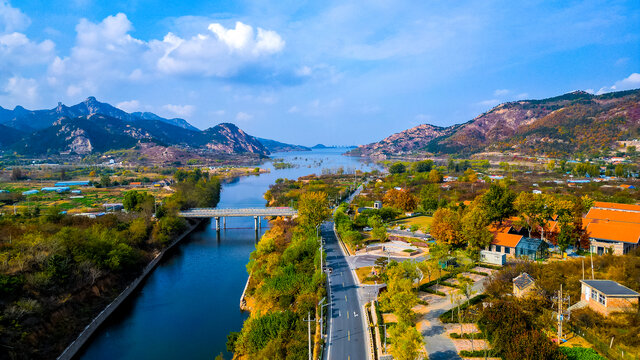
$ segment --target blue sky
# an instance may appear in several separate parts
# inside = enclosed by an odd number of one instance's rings
[[[221,122],[233,122],[252,135],[298,144],[364,144],[424,122],[444,126],[467,121],[501,102],[553,96],[575,90],[584,90],[596,93],[640,87],[640,1],[421,1],[381,0],[359,1],[174,1],[130,0],[126,1],[60,0],[0,1],[0,107],[54,108],[58,101],[73,105],[91,95],[129,111],[151,111],[166,117],[183,117],[202,130]]]

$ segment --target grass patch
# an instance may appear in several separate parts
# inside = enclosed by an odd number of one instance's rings
[[[450,332],[449,337],[453,339],[472,339],[472,333],[463,333],[462,335],[459,333],[451,333]],[[480,332],[481,333],[473,333],[473,339],[475,340],[479,340],[486,339],[486,335],[485,334]]]
[[[485,356],[490,357],[495,357],[497,354],[494,353],[493,350],[486,350],[486,354],[484,350],[476,350],[472,351],[468,350],[462,350],[464,351],[460,351],[459,355],[462,357],[475,357],[484,358]]]
[[[560,347],[560,351],[567,356],[567,360],[603,360],[607,359],[600,355],[594,350],[589,348],[577,347]]]
[[[373,268],[373,267],[369,266],[365,266],[365,267],[358,268],[356,269],[356,273],[360,282],[364,284],[374,284],[374,280],[372,275],[371,272]]]
[[[421,229],[429,228],[433,221],[433,217],[421,215],[422,216],[418,216],[402,219],[392,223],[398,225],[403,225],[409,228],[413,225],[417,225]]]
[[[483,276],[488,276],[489,274],[485,272],[477,271],[473,270],[469,270],[466,272],[473,274]]]

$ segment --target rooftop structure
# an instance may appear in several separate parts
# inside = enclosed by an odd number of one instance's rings
[[[524,272],[518,276],[513,279],[513,292],[514,296],[519,297],[523,297],[529,293],[533,290],[535,286],[535,281],[528,273]]]

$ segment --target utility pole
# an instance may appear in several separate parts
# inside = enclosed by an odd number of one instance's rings
[[[593,252],[591,251],[592,249],[590,248],[591,267],[592,276],[592,280],[594,280],[594,275],[593,258]]]
[[[557,316],[558,322],[558,334],[557,336],[558,340],[557,344],[559,345],[561,344],[562,332],[562,284],[560,284],[560,288],[558,296],[558,318]]]
[[[558,345],[560,345],[562,338],[562,325],[566,315],[567,316],[570,317],[570,310],[568,310],[571,304],[570,296],[565,297],[563,294],[562,285],[561,283],[558,293],[557,297],[554,299],[558,301],[557,324],[558,333],[557,335]],[[567,310],[568,311],[563,311],[563,305],[564,301],[568,301]]]
[[[308,312],[308,318],[302,320],[308,323],[308,359],[311,360],[312,360],[312,351],[311,332],[311,322],[315,322],[316,320],[310,318],[310,312]]]

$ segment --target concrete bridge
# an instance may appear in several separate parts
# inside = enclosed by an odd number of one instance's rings
[[[229,208],[225,209],[209,208],[195,208],[178,212],[178,216],[184,217],[201,218],[215,218],[216,222],[216,230],[220,230],[220,218],[223,218],[223,226],[226,230],[226,217],[248,217],[253,216],[255,229],[257,231],[260,225],[260,217],[275,216],[292,217],[297,215],[297,210],[289,207],[267,207],[265,208]]]

